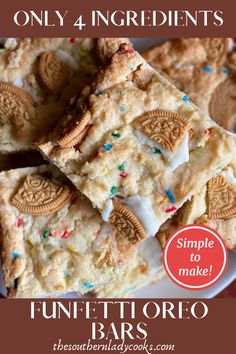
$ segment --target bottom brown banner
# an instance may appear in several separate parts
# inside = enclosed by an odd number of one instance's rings
[[[26,354],[38,354],[78,352],[88,353],[92,352],[105,353],[137,353],[172,352],[176,354],[223,354],[235,354],[235,328],[236,300],[174,299],[82,299],[29,299],[27,300],[0,300],[1,323],[0,346],[0,353],[9,354],[14,354],[18,352]]]

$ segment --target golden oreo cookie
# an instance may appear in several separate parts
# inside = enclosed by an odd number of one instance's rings
[[[80,143],[87,134],[88,131],[91,126],[88,124],[91,118],[91,114],[90,111],[85,111],[80,118],[74,121],[74,120],[67,125],[63,130],[61,138],[58,139],[57,143],[59,146],[67,148],[72,147]]]
[[[146,233],[142,225],[138,219],[132,211],[126,206],[118,202],[114,202],[114,208],[111,213],[109,220],[113,225],[119,233],[119,236],[128,240],[132,243],[135,244],[141,241],[146,238]]]
[[[0,121],[3,123],[10,123],[18,125],[23,125],[24,121],[33,118],[37,115],[34,107],[32,98],[25,92],[19,88],[14,85],[9,83],[1,82],[0,85]]]
[[[151,139],[173,153],[181,141],[185,132],[189,131],[189,121],[185,118],[178,114],[167,110],[155,110],[146,113],[134,120],[132,124],[133,127],[139,130]]]
[[[75,148],[79,147],[80,143],[81,143],[88,133],[88,132],[92,125],[87,125],[82,131],[81,133],[80,133],[74,138],[67,143],[66,143],[62,146],[65,148],[75,147]]]
[[[36,174],[35,176],[28,176],[22,185],[18,190],[11,200],[11,204],[22,212],[27,214],[34,215],[47,215],[56,211],[63,207],[66,202],[70,199],[71,193],[68,187],[64,186],[60,186],[45,178]]]
[[[236,186],[232,185],[226,180],[222,174],[220,174],[208,181],[208,213],[209,219],[229,219],[236,216]]]
[[[64,62],[59,59],[56,55],[51,52],[43,52],[40,57],[39,62],[39,73],[41,80],[48,90],[54,93],[56,93],[59,91],[67,77],[69,72],[68,68]]]

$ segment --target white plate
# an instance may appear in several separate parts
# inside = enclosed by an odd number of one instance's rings
[[[232,282],[236,277],[236,252],[234,253],[229,251],[228,265],[226,271],[221,279],[214,285],[208,289],[200,291],[190,291],[183,289],[179,287],[168,278],[163,279],[156,283],[145,287],[135,292],[134,296],[138,298],[203,298],[211,298],[220,292]],[[132,41],[136,49],[141,52],[153,45],[157,44],[165,39],[149,38],[133,38]],[[0,275],[0,291],[5,293],[1,273]],[[76,297],[76,294],[68,294],[63,297]]]
[[[155,298],[212,298],[220,292],[230,284],[236,277],[236,253],[229,251],[229,255],[228,264],[226,271],[223,276],[216,284],[209,288],[201,291],[192,291],[184,289],[179,287],[168,278],[163,279],[156,283],[148,286],[135,292],[135,297],[142,298],[148,298],[146,297]]]

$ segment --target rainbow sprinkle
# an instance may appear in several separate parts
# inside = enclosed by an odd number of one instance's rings
[[[70,233],[66,230],[65,230],[62,235],[61,238],[65,239],[69,237]]]
[[[168,190],[165,190],[165,192],[169,199],[172,204],[176,203],[175,202],[175,199],[170,189],[166,189]]]
[[[126,44],[121,44],[120,49],[121,52],[124,53],[132,53],[135,51],[133,49]]]
[[[68,247],[69,251],[73,253],[77,253],[77,249],[73,246],[69,245]]]
[[[122,172],[118,175],[120,175],[120,177],[125,178],[128,176],[128,173],[124,172]]]
[[[112,149],[112,145],[109,144],[105,144],[103,147],[104,149],[108,151]]]
[[[125,169],[124,162],[120,165],[119,166],[119,170],[123,172],[125,171]]]
[[[177,208],[173,206],[174,207],[168,208],[164,211],[167,213],[170,213],[176,211],[177,209]]]
[[[125,105],[121,105],[119,108],[120,112],[125,112],[126,108]]]
[[[83,284],[83,288],[86,289],[93,289],[94,287],[94,285],[90,283],[87,282]]]
[[[49,230],[45,230],[43,236],[46,240],[51,234]]]
[[[110,194],[113,198],[117,193],[118,191],[118,187],[114,186],[112,186],[110,190]]]
[[[185,94],[182,98],[185,102],[190,103],[191,102],[188,96],[186,95]]]
[[[208,137],[212,134],[211,133],[209,129],[205,129],[207,130],[204,130],[203,135],[207,137]]]
[[[116,131],[113,131],[111,135],[116,138],[120,138],[121,137],[121,133],[119,131],[115,130]]]
[[[209,66],[204,66],[203,69],[204,72],[211,73],[213,72],[213,68]]]
[[[228,73],[229,75],[229,70],[227,68],[223,67],[222,66],[221,70],[223,73],[227,75]]]
[[[125,172],[125,162],[124,162],[120,165],[119,166],[119,170],[122,172],[118,175],[120,175],[120,177],[125,178],[128,176],[128,173]]]
[[[23,224],[23,219],[20,217],[18,217],[16,221],[16,226],[19,227]]]
[[[109,169],[106,167],[104,167],[103,170],[104,175],[108,175],[109,173]]]
[[[61,233],[61,227],[58,226],[54,231],[49,233],[49,236],[54,237],[58,237]]]
[[[13,252],[12,254],[12,258],[15,260],[19,258],[20,256],[17,252]]]

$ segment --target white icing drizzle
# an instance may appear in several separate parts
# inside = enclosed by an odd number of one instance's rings
[[[20,88],[24,87],[23,86],[23,81],[21,76],[20,76],[16,77],[16,78],[13,82],[14,85]]]
[[[231,52],[234,48],[235,45],[233,39],[231,38],[229,38],[228,43],[228,52]]]
[[[151,203],[149,199],[143,196],[136,195],[129,197],[126,199],[122,200],[122,204],[127,205],[133,212],[138,218],[142,224],[145,230],[149,236],[155,236],[156,232],[157,232],[161,224],[159,220],[156,217],[153,211]]]
[[[159,150],[159,144],[152,140],[147,136],[145,134],[138,130],[135,130],[134,133],[137,138],[140,142],[142,144],[144,144],[152,148],[158,148]]]
[[[223,171],[222,174],[223,176],[230,184],[235,185],[236,185],[236,178],[233,173],[232,170],[225,170],[227,171]]]
[[[113,204],[112,199],[108,199],[105,204],[104,208],[102,210],[101,214],[104,221],[108,222],[109,220],[110,215],[113,209]]]
[[[189,161],[189,148],[188,141],[189,139],[188,132],[184,134],[183,141],[182,141],[174,152],[170,154],[168,159],[169,163],[169,168],[172,173],[178,166],[179,166]]]
[[[146,238],[142,243],[138,245],[138,251],[139,253],[144,259],[147,263],[149,267],[149,272],[152,274],[157,273],[155,272],[159,271],[162,266],[162,248],[159,241],[155,238]]]
[[[71,69],[76,70],[78,69],[78,64],[74,58],[68,53],[60,49],[59,48],[56,52],[57,57],[67,64]]]
[[[134,132],[139,141],[143,144],[147,145],[152,148],[156,148],[160,150],[166,159],[168,160],[169,166],[170,171],[173,172],[176,168],[184,163],[189,161],[189,153],[188,138],[189,140],[188,132],[185,133],[182,141],[177,148],[173,153],[164,148],[159,144],[152,140],[144,134],[141,132],[137,130],[134,131]]]
[[[159,220],[155,216],[150,200],[143,196],[136,195],[129,197],[120,201],[123,204],[129,207],[137,217],[143,226],[149,237],[150,236],[154,236],[158,230],[161,224]],[[114,206],[113,205],[112,199],[108,199],[105,204],[104,208],[102,210],[101,214],[104,221],[107,222],[109,221],[109,218]]]

